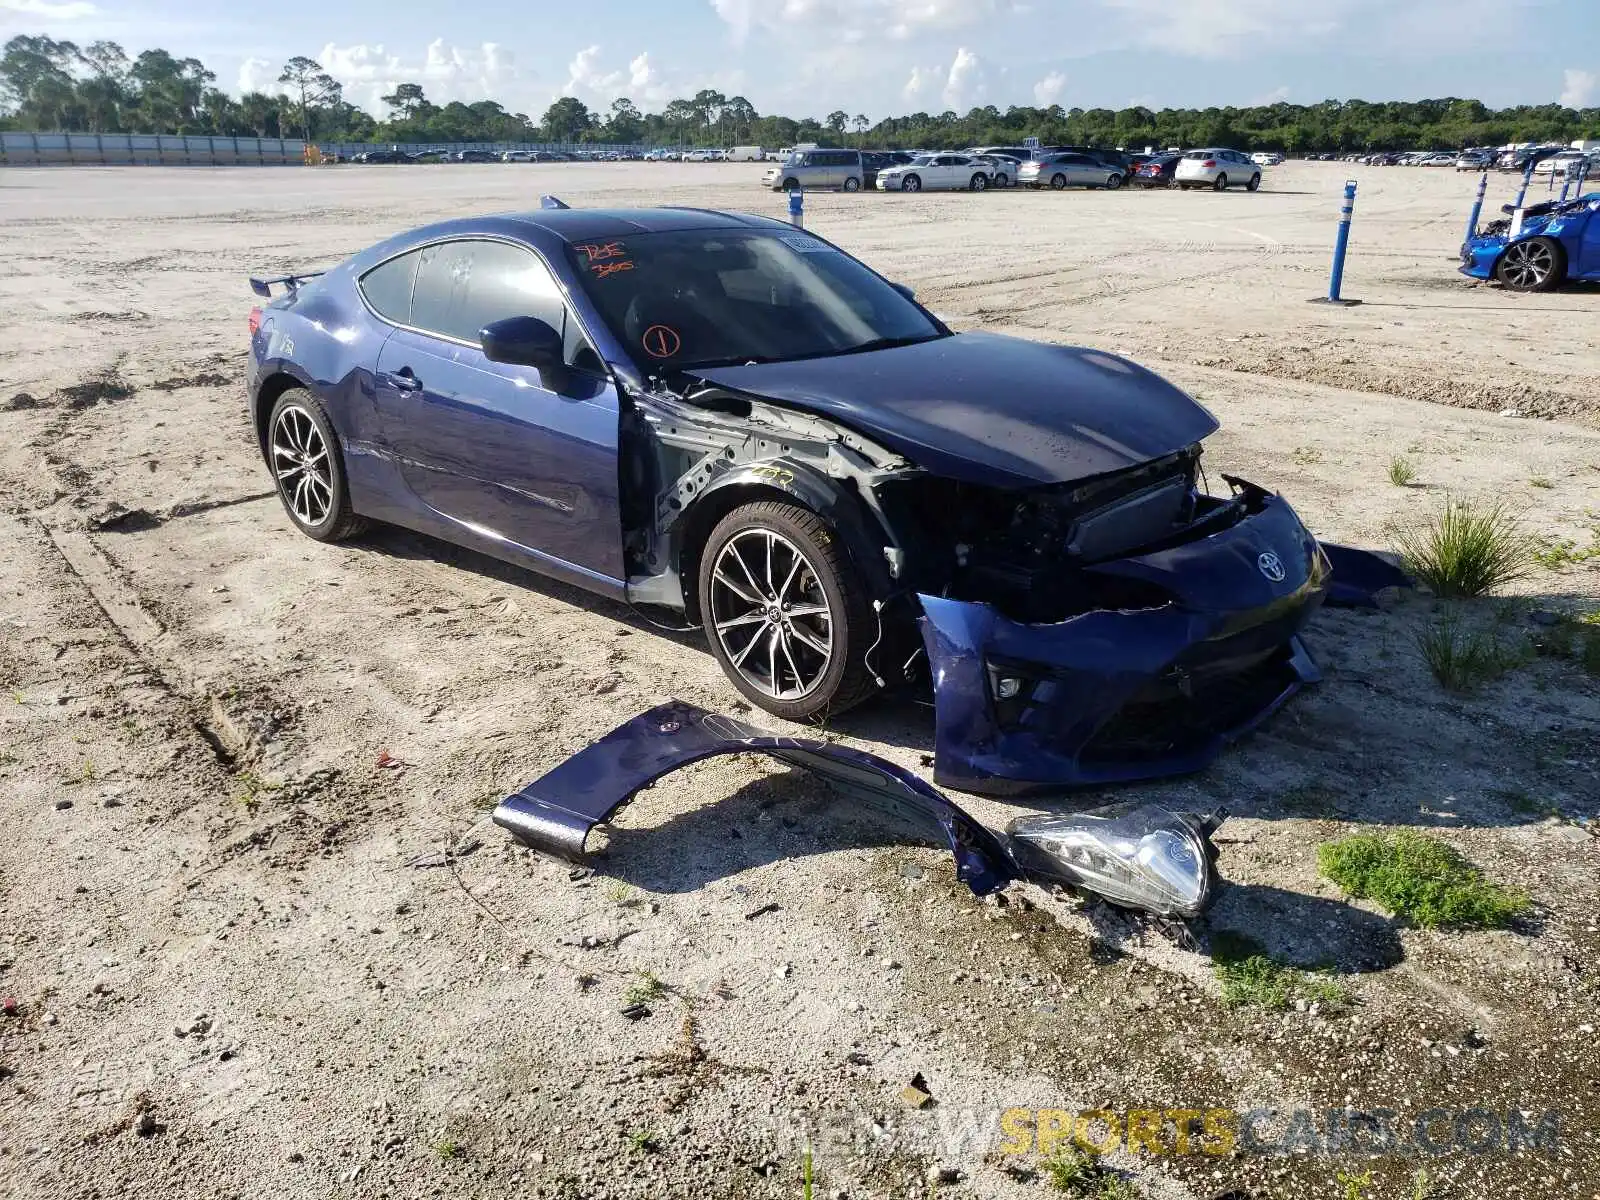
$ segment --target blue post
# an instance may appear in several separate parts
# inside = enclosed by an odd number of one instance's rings
[[[1485,199],[1489,178],[1488,172],[1484,171],[1480,177],[1469,219],[1465,237],[1469,241],[1477,235],[1478,224]]]
[[[1328,292],[1328,296],[1313,298],[1314,302],[1345,306],[1357,305],[1362,302],[1342,298],[1340,292],[1357,187],[1356,180],[1346,180]]]
[[[803,228],[804,221],[803,212],[803,189],[796,188],[788,193],[789,218],[792,225]]]
[[[1513,206],[1513,220],[1515,226],[1520,226],[1520,215],[1524,205],[1525,197],[1531,182],[1535,161],[1530,157],[1525,169],[1521,184]]]

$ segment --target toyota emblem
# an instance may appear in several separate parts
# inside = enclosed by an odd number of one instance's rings
[[[1280,557],[1274,552],[1266,551],[1259,555],[1257,561],[1258,568],[1264,577],[1273,582],[1282,582],[1286,576],[1286,569]]]

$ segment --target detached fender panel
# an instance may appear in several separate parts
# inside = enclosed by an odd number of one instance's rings
[[[677,769],[716,755],[759,752],[820,776],[841,793],[883,803],[904,814],[936,823],[955,858],[958,878],[978,896],[997,891],[1021,874],[1000,838],[915,775],[874,755],[817,741],[774,735],[677,700],[639,714],[497,805],[493,820],[530,846],[569,858],[581,859],[589,832],[627,804],[639,790]]]

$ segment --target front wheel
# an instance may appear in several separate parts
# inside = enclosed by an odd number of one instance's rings
[[[800,186],[798,180],[791,178],[787,178],[783,181],[782,190],[788,192],[798,190]]]
[[[993,186],[999,189],[1003,189],[1009,186],[1011,181],[1005,174],[997,172],[993,178],[992,182]]]
[[[1052,190],[1063,190],[1067,185],[1066,177],[1062,174],[1054,174],[1050,180],[1050,186]]]
[[[1538,237],[1514,243],[1503,254],[1496,268],[1496,275],[1502,284],[1515,291],[1536,292],[1551,290],[1561,281],[1565,273],[1563,252],[1559,243],[1550,238]]]
[[[767,712],[789,720],[809,720],[850,708],[871,694],[874,684],[863,660],[876,630],[870,601],[834,531],[815,513],[787,502],[761,501],[740,507],[723,518],[713,530],[700,558],[698,589],[701,614],[711,651],[741,694]]]
[[[1228,180],[1226,174],[1221,174],[1216,179],[1213,186],[1216,191],[1221,192],[1226,190],[1228,186]]]
[[[987,176],[981,173],[975,173],[971,178],[969,182],[969,190],[976,192],[980,192],[986,190],[988,183]]]
[[[267,455],[280,501],[297,529],[315,540],[333,543],[353,536],[366,528],[366,521],[352,511],[337,435],[319,402],[305,388],[291,387],[278,398],[268,419]]]
[[[922,183],[919,176],[913,174],[905,177],[902,183],[900,190],[910,192],[917,192],[921,190]]]
[[[844,192],[855,192],[859,190],[861,186],[860,180],[852,176],[847,177],[843,185]]]
[[[1259,189],[1261,178],[1260,174],[1254,174],[1250,179],[1247,185],[1247,190],[1253,192]]]

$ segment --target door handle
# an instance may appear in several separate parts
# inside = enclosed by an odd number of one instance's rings
[[[412,392],[421,390],[422,384],[409,366],[403,366],[398,371],[382,373],[379,381],[399,392]]]

